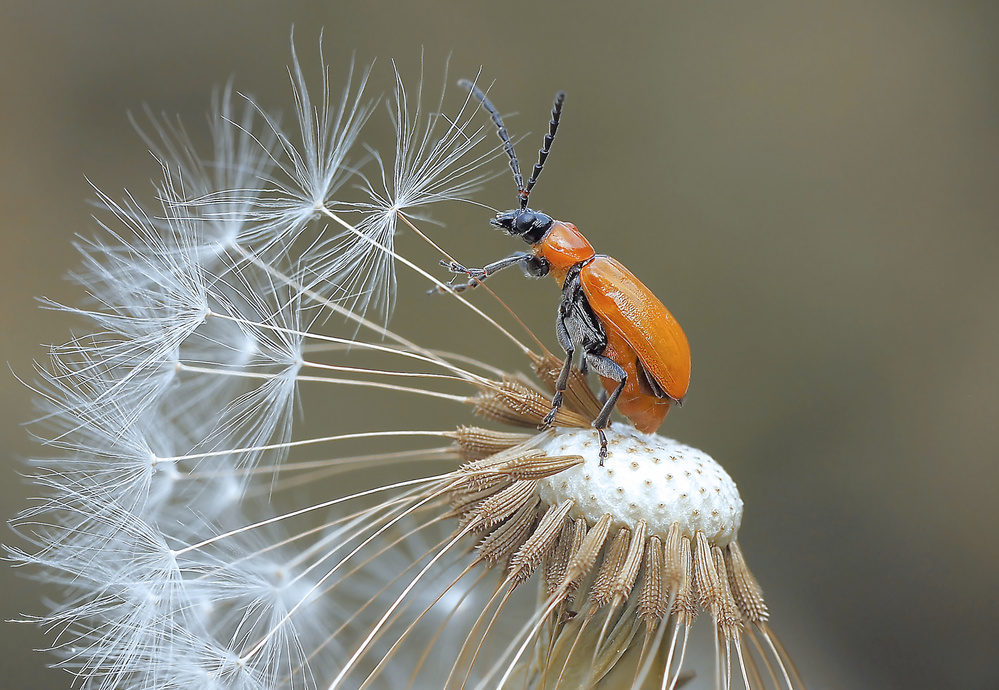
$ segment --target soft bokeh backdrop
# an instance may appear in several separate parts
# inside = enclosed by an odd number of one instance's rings
[[[354,53],[362,63],[377,57],[375,91],[390,90],[389,57],[415,79],[423,50],[427,83],[437,89],[450,55],[450,81],[482,71],[513,132],[533,132],[520,153],[531,160],[555,89],[569,92],[562,131],[534,204],[579,226],[599,249],[621,258],[661,296],[685,326],[695,354],[689,404],[672,414],[663,431],[713,453],[738,481],[747,506],[740,542],[771,603],[776,626],[812,687],[983,688],[999,686],[995,649],[999,638],[998,452],[999,444],[999,3],[967,2],[708,3],[562,2],[136,2],[7,2],[0,21],[0,351],[15,373],[29,378],[42,343],[66,340],[69,321],[36,308],[34,296],[75,300],[62,276],[75,264],[72,236],[91,231],[88,178],[115,197],[124,186],[146,196],[157,168],[126,118],[143,107],[177,113],[201,137],[211,90],[231,76],[265,105],[291,111],[286,71],[291,25],[307,68],[316,66],[320,29],[335,76]],[[18,458],[36,452],[19,423],[29,418],[29,393],[9,374],[2,377],[0,488],[4,517],[24,506],[32,491],[19,476]],[[45,668],[44,637],[32,627],[1,624],[0,676],[8,688],[67,688],[69,677]],[[437,237],[469,264],[480,264],[511,251],[511,243],[486,225],[490,213],[470,206],[449,218]],[[511,276],[497,281],[503,293],[552,348],[556,290]],[[0,617],[41,611],[37,587],[3,567]],[[508,366],[522,364],[471,321],[440,337]],[[513,205],[513,184],[504,174],[479,197],[492,207]],[[405,294],[397,319],[414,319],[441,305]],[[418,409],[401,408],[393,417],[437,425]],[[375,127],[366,138],[378,145],[389,133]],[[306,409],[312,421],[338,411],[331,409]]]

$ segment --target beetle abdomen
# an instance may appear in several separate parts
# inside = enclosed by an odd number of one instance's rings
[[[611,359],[624,369],[628,377],[617,401],[616,408],[623,415],[628,418],[637,430],[643,433],[653,433],[660,427],[668,413],[673,400],[669,398],[658,397],[650,390],[643,374],[639,369],[641,365],[635,352],[616,331],[606,328],[607,344],[602,355]],[[606,392],[610,395],[619,384],[611,378],[599,377]]]

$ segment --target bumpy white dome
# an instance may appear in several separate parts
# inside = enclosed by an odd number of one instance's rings
[[[650,533],[665,538],[672,524],[679,523],[684,534],[691,537],[698,531],[703,532],[710,542],[723,547],[736,538],[742,515],[743,503],[734,482],[721,466],[704,452],[656,434],[643,434],[621,424],[615,424],[606,430],[609,455],[599,467],[599,440],[593,429],[557,429],[549,441],[537,446],[551,455],[582,455],[586,462],[541,481],[540,497],[553,506],[570,499],[576,501],[572,516],[585,518],[591,526],[606,512],[616,520],[612,527],[634,527],[640,519],[646,521]]]

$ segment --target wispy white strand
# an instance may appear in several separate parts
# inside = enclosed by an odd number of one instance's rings
[[[233,206],[237,209],[236,219],[245,219],[247,223],[239,233],[245,244],[263,251],[287,249],[315,218],[317,208],[338,204],[334,195],[357,171],[350,161],[350,155],[362,128],[371,114],[375,102],[366,99],[364,94],[371,68],[362,69],[355,85],[355,67],[352,62],[346,73],[346,84],[338,100],[333,99],[328,66],[320,53],[321,84],[319,101],[314,101],[296,51],[293,45],[292,64],[289,68],[296,115],[297,132],[293,133],[281,126],[280,122],[251,100],[270,130],[264,141],[264,149],[272,137],[278,142],[269,162],[272,171],[258,184],[243,188],[221,188],[207,194],[188,198],[185,204],[201,208],[206,217],[223,220],[233,220]]]
[[[212,254],[224,254],[229,247],[252,246],[256,235],[254,227],[248,222],[257,197],[262,191],[276,164],[274,153],[277,143],[277,136],[272,128],[257,128],[259,109],[245,98],[241,109],[236,106],[232,81],[225,88],[213,94],[209,123],[213,144],[213,155],[207,159],[200,156],[182,123],[165,115],[157,116],[146,108],[146,114],[153,133],[147,133],[144,125],[132,119],[134,125],[163,169],[164,178],[157,186],[161,201],[169,205],[186,204],[192,199],[212,199],[210,204],[189,204],[211,213],[201,213],[200,236],[203,253],[202,264],[212,268]],[[224,190],[228,194],[220,199],[219,193]],[[267,243],[262,243],[257,248],[260,252]]]
[[[447,117],[443,110],[444,88],[429,112],[425,112],[422,74],[413,104],[409,99],[401,76],[393,61],[395,92],[388,105],[396,133],[396,146],[390,169],[381,156],[371,150],[379,167],[379,186],[368,180],[363,187],[371,200],[354,205],[364,213],[356,228],[362,235],[392,251],[400,212],[419,209],[434,203],[467,199],[488,176],[482,173],[483,163],[491,159],[495,151],[476,152],[484,137],[480,128],[472,125],[471,118],[475,111],[466,100],[455,117]],[[301,279],[310,287],[330,283],[343,287],[349,296],[345,305],[362,315],[372,306],[387,319],[395,304],[395,265],[389,252],[372,251],[368,243],[361,242],[350,232],[334,235],[328,244],[318,245],[307,255],[311,260],[302,265],[310,272]]]
[[[45,304],[82,321],[82,333],[52,350],[49,365],[38,369],[39,416],[34,431],[50,453],[30,461],[39,498],[12,523],[24,545],[7,547],[8,556],[55,589],[52,611],[34,619],[51,630],[58,665],[73,673],[84,688],[324,688],[358,640],[348,623],[376,597],[381,610],[396,610],[400,588],[371,590],[400,551],[386,547],[382,530],[421,532],[398,523],[422,503],[400,483],[373,492],[395,492],[376,513],[343,510],[367,501],[367,492],[294,508],[296,497],[252,490],[275,479],[288,450],[315,444],[293,436],[304,345],[311,329],[324,326],[321,301],[303,298],[305,284],[363,313],[373,296],[393,293],[392,257],[378,243],[392,244],[398,211],[467,194],[478,177],[479,158],[467,158],[477,138],[435,111],[421,131],[422,105],[411,116],[396,72],[398,147],[391,183],[361,206],[337,194],[352,176],[351,151],[373,107],[363,96],[370,72],[348,70],[347,85],[336,99],[323,61],[319,100],[311,95],[296,53],[290,72],[297,117],[294,136],[254,103],[237,110],[231,85],[215,97],[212,124],[214,152],[202,159],[181,123],[154,116],[145,139],[164,171],[153,212],[129,195],[119,202],[98,190],[98,205],[107,215],[96,238],[78,240],[83,262],[74,277],[89,293],[86,305]],[[342,229],[330,236],[316,212],[334,208],[361,209],[362,229],[380,240],[374,244]],[[412,348],[400,351],[373,344],[372,353],[439,368],[445,361]],[[324,528],[305,528],[304,513],[329,512]],[[449,363],[450,380],[479,381],[477,377]],[[438,121],[446,124],[442,138],[434,139]],[[388,647],[371,639],[372,655]],[[356,432],[357,438],[398,432]],[[354,369],[354,375],[371,376],[376,370]],[[350,343],[350,328],[338,340]],[[333,247],[332,260],[319,261]]]

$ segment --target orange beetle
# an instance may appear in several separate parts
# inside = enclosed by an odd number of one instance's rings
[[[508,155],[518,189],[520,208],[498,214],[490,223],[524,239],[531,247],[531,252],[519,252],[478,269],[442,262],[454,272],[469,275],[469,283],[453,287],[459,291],[473,287],[504,267],[521,264],[529,275],[539,277],[551,274],[563,288],[556,325],[557,338],[567,354],[557,382],[551,410],[540,427],[549,427],[561,405],[576,348],[582,349],[581,370],[593,369],[599,376],[608,396],[592,425],[599,433],[601,465],[607,454],[606,428],[614,405],[644,434],[658,430],[673,403],[681,404],[689,384],[691,363],[689,345],[683,330],[661,301],[622,264],[608,255],[598,254],[573,224],[557,220],[527,207],[529,196],[545,163],[558,127],[565,96],[564,92],[557,93],[545,141],[532,175],[525,187],[511,140],[497,110],[480,89],[465,79],[458,84],[471,92],[489,112]]]

